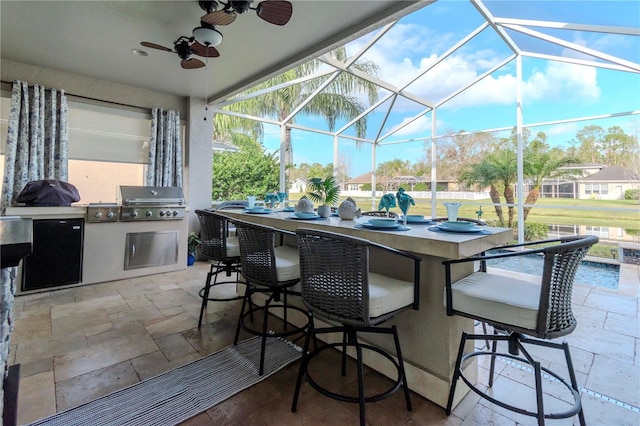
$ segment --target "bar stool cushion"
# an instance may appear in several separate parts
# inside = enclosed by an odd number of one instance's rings
[[[401,280],[376,273],[369,272],[369,315],[374,318],[412,304],[414,301],[414,283]]]
[[[300,278],[300,269],[299,254],[296,248],[288,246],[279,246],[274,249],[277,277],[278,281],[282,282]]]
[[[489,318],[500,323],[516,325],[528,329],[536,329],[541,286],[528,281],[515,279],[511,277],[481,272],[476,272],[452,284],[452,292],[453,308],[457,311],[463,312],[478,318]],[[446,294],[444,303],[446,307]]]

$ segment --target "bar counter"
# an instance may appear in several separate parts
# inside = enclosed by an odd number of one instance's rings
[[[420,276],[420,310],[405,310],[389,322],[397,325],[406,367],[409,388],[442,407],[446,406],[450,383],[462,331],[473,331],[473,321],[459,316],[448,317],[443,303],[445,282],[443,260],[454,258],[464,258],[512,241],[512,229],[485,227],[483,233],[450,233],[429,231],[433,225],[421,224],[408,224],[409,231],[385,231],[357,228],[354,220],[342,220],[338,217],[312,220],[291,219],[291,212],[276,212],[268,214],[251,214],[238,210],[225,210],[218,212],[231,218],[291,231],[302,227],[335,232],[357,237],[413,253],[422,258]],[[412,281],[412,268],[410,263],[390,262],[375,252],[371,252],[371,270],[378,271]],[[386,364],[374,354],[367,354],[366,364],[391,377],[396,372],[386,368]],[[453,279],[457,280],[472,273],[473,264],[465,263],[452,270]],[[376,336],[366,340],[395,353],[393,345],[383,338]],[[461,382],[456,390],[455,405],[465,395],[468,390]],[[477,370],[476,362],[466,366],[472,378]]]

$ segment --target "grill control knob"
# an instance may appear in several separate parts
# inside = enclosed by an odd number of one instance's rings
[[[160,211],[159,214],[161,217],[165,215],[165,212],[164,211]]]
[[[131,216],[135,218],[136,217],[138,216],[138,212],[139,211],[135,210],[131,213]]]
[[[107,218],[113,218],[115,214],[113,213],[115,212],[109,211],[107,214]]]
[[[171,211],[167,210],[165,214],[166,214],[167,217],[171,217]]]
[[[103,215],[103,213],[99,211],[97,212],[96,212],[94,216],[96,217],[94,218],[101,218]]]
[[[148,217],[151,217],[153,213],[151,212],[153,211],[148,211],[144,214]]]
[[[177,216],[179,214],[178,211],[174,210],[172,214],[174,215],[172,216]]]

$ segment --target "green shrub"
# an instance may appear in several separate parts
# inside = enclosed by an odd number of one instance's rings
[[[630,189],[625,191],[624,195],[624,199],[627,200],[640,200],[640,189]]]
[[[542,240],[547,238],[548,231],[548,227],[546,224],[533,222],[525,222],[525,228],[524,235],[525,241],[533,241]],[[518,223],[514,222],[513,228],[517,230]]]
[[[413,188],[414,191],[428,191],[430,188],[430,186],[425,183],[421,182],[416,184],[415,184]]]

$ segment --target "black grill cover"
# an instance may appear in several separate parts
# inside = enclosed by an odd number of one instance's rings
[[[29,206],[70,206],[72,203],[80,200],[79,192],[75,186],[66,182],[55,180],[37,180],[28,182],[16,199],[17,203],[23,203]]]

